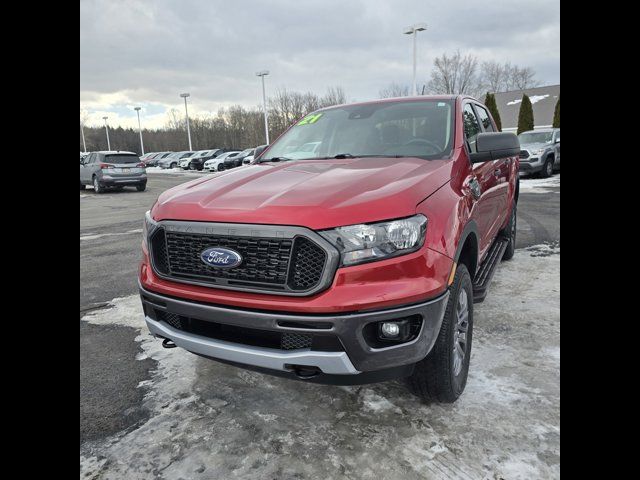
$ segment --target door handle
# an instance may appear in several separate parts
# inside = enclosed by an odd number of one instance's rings
[[[471,194],[474,199],[477,200],[480,198],[481,194],[481,188],[479,183],[475,177],[472,178],[466,182],[466,187]]]

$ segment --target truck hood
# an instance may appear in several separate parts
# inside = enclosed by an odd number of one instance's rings
[[[545,149],[550,147],[553,144],[549,143],[531,143],[529,144],[521,144],[521,149],[525,149],[531,151],[537,150],[543,148]]]
[[[312,229],[322,229],[345,225],[398,218],[415,214],[416,205],[450,180],[452,162],[448,160],[427,160],[410,158],[363,158],[332,160],[306,160],[289,162],[253,164],[222,172],[179,185],[161,194],[151,213],[155,220],[181,220],[305,226]]]

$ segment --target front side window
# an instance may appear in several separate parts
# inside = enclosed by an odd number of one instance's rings
[[[471,153],[477,153],[476,143],[477,135],[481,131],[479,123],[471,105],[472,104],[466,104],[463,110],[463,121],[465,136],[467,142]]]
[[[493,132],[494,130],[492,123],[487,110],[480,106],[476,104],[476,110],[481,123],[483,127],[485,132]]]
[[[422,100],[414,101],[384,102],[359,105],[342,106],[314,112],[300,120],[272,145],[266,155],[265,159],[280,157],[294,160],[299,159],[332,158],[338,155],[347,155],[357,157],[418,157],[426,159],[437,159],[449,156],[452,150],[453,138],[453,100]]]

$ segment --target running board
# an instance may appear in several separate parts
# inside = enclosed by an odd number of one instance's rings
[[[509,240],[502,237],[498,237],[491,246],[486,258],[480,266],[473,281],[473,289],[474,303],[479,303],[483,302],[486,296],[488,287],[495,272],[497,266],[501,260]]]

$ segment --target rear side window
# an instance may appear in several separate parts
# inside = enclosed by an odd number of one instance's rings
[[[133,155],[125,155],[120,154],[116,155],[106,155],[104,160],[108,163],[117,164],[136,164],[140,162],[139,156]]]
[[[480,126],[476,116],[472,108],[471,104],[466,104],[463,111],[463,121],[465,136],[471,153],[477,153],[476,143],[476,139],[479,132],[480,134]]]
[[[476,110],[485,132],[491,132],[495,131],[488,113],[486,109],[476,104]]]

